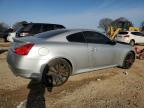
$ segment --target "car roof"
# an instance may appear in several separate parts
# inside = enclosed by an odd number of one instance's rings
[[[50,40],[56,40],[54,39],[59,40],[64,40],[66,36],[76,33],[81,32],[88,31],[99,32],[95,30],[85,29],[56,29],[58,30],[45,31],[47,32],[40,33],[35,36],[35,37],[40,38],[42,38]]]
[[[91,29],[84,29],[78,28],[80,29],[64,29],[67,30],[69,32],[77,32],[90,31],[99,32],[99,31]]]
[[[48,31],[41,33],[34,35],[36,36],[24,37],[20,39],[24,40],[28,40],[27,41],[33,40],[37,41],[37,42],[41,40],[45,41],[49,41],[53,42],[51,41],[56,42],[68,42],[66,38],[66,36],[79,32],[89,31],[98,32],[98,31],[90,29],[59,29],[55,30]],[[51,34],[49,36],[46,34]]]
[[[61,31],[59,32],[63,31],[62,35],[63,34],[65,33],[70,34],[80,32],[89,31],[101,33],[102,32],[96,31],[98,30],[88,29],[57,29],[55,30],[51,30],[51,31],[55,31],[56,32]],[[50,31],[46,31],[45,33],[49,33]]]
[[[58,24],[46,23],[34,23],[30,22],[32,23],[27,23],[23,25],[35,24],[38,25],[38,24],[45,25],[59,25],[64,26],[60,24]]]

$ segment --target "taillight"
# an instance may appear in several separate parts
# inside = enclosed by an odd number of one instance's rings
[[[125,35],[124,37],[129,37],[129,35]]]
[[[24,37],[22,36],[26,36],[30,33],[24,32],[19,34],[21,35],[20,36]]]
[[[23,45],[19,47],[15,48],[15,53],[19,55],[27,55],[31,49],[34,45],[33,43],[30,43]]]

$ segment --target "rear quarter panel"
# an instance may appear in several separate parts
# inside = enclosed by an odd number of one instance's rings
[[[90,67],[89,59],[88,57],[88,53],[87,44],[83,43],[77,43],[61,42],[44,42],[46,43],[38,44],[36,45],[34,49],[33,48],[30,55],[34,55],[33,58],[37,57],[41,59],[42,61],[42,59],[46,62],[43,65],[43,67],[52,60],[56,59],[57,58],[64,58],[70,61],[72,65],[73,69],[73,74],[77,73],[77,72],[83,68],[87,68]],[[45,50],[40,50],[43,49]]]

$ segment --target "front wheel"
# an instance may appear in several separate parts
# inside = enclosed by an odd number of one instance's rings
[[[129,69],[133,64],[135,60],[135,54],[133,52],[129,52],[126,56],[123,62],[123,64],[122,68],[125,69]]]
[[[64,84],[68,79],[72,71],[72,68],[70,64],[64,59],[56,59],[54,60],[53,60],[49,63],[48,64],[46,67],[46,69],[43,74],[42,79],[43,83],[47,86],[59,86]]]

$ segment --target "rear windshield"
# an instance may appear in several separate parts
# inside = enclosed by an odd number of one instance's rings
[[[30,24],[25,24],[24,27],[23,27],[18,31],[26,32],[30,31],[32,27],[32,25]]]
[[[67,32],[67,30],[63,29],[64,30],[60,29],[62,30],[53,30],[41,33],[35,35],[35,37],[40,38],[46,39],[54,36],[60,34]]]
[[[119,34],[123,35],[128,34],[128,32],[119,32]]]

